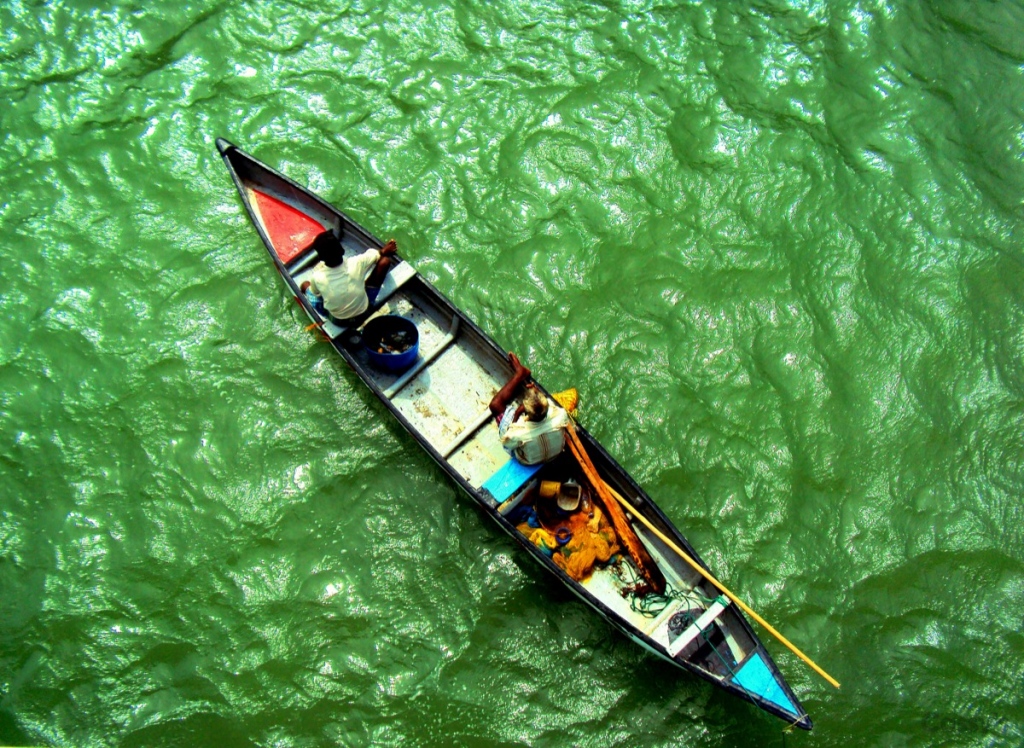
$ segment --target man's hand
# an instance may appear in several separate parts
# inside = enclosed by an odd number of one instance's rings
[[[531,371],[524,366],[523,366],[518,357],[515,353],[509,352],[508,359],[515,371],[515,376],[519,378],[521,381],[527,379],[531,376]]]
[[[308,289],[310,285],[310,281],[307,280],[302,283],[300,287],[300,291],[304,292]]]
[[[395,254],[397,250],[397,244],[395,239],[390,239],[384,246],[380,248],[379,253],[383,256],[387,257]]]

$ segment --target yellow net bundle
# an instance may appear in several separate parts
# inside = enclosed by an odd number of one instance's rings
[[[594,516],[591,520],[585,512],[578,512],[570,516],[568,524],[572,537],[551,559],[574,580],[583,581],[591,575],[596,565],[606,563],[620,550],[614,530],[597,506],[592,506]]]
[[[552,394],[553,399],[574,419],[577,415],[577,411],[579,399],[577,388],[571,388],[557,393]]]
[[[559,545],[554,532],[544,528],[534,528],[524,521],[516,528],[534,544],[551,552],[552,560],[574,580],[582,581],[590,577],[596,565],[607,563],[620,549],[614,530],[600,509],[591,504],[592,517],[586,511],[578,511],[568,516],[556,531],[566,530],[572,535],[565,544]]]

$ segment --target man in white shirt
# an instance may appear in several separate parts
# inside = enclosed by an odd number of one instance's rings
[[[313,269],[311,279],[302,284],[301,291],[311,291],[315,298],[311,300],[316,310],[324,314],[337,324],[344,325],[367,310],[374,302],[391,264],[391,259],[397,250],[396,242],[392,239],[380,249],[371,248],[360,254],[345,260],[342,244],[330,230],[318,235],[311,245],[321,260]]]
[[[504,448],[520,462],[527,465],[539,464],[551,460],[561,452],[565,443],[564,430],[568,425],[568,416],[565,410],[553,403],[529,380],[531,375],[530,370],[523,366],[515,353],[509,353],[509,360],[515,370],[512,376],[493,398],[489,406],[492,413],[498,420],[499,440]],[[517,390],[525,384],[525,389],[521,404],[514,400]]]

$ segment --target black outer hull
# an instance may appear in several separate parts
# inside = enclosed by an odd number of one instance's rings
[[[467,482],[428,442],[421,438],[411,424],[383,393],[366,370],[344,347],[339,339],[330,341],[331,345],[382,403],[447,475],[465,491],[518,545],[621,633],[673,664],[787,722],[792,722],[791,716],[770,702],[760,699],[732,682],[719,680],[684,660],[667,658],[647,635],[627,625],[598,599],[591,595],[528,541],[490,504],[482,493]],[[346,227],[364,236],[376,246],[382,246],[383,242],[344,213],[284,175],[242,151],[225,139],[217,138],[217,147],[239,192],[251,222],[258,232],[271,259],[295,300],[312,319],[314,314],[304,294],[300,291],[276,253],[249,203],[234,160],[241,159],[281,180],[303,195],[314,200],[327,211],[341,218]],[[710,569],[695,550],[641,487],[580,424],[575,428],[595,464],[605,468],[605,476],[614,476],[613,484],[631,489],[625,494],[634,496],[633,503],[652,522],[710,573]],[[418,277],[434,296],[439,306],[459,318],[461,327],[470,329],[491,347],[499,358],[504,359],[507,352],[423,277]],[[761,642],[743,615],[737,615],[738,619],[754,642]],[[811,718],[805,714],[795,725],[806,730],[812,729]],[[767,665],[778,676],[778,669],[762,647]],[[800,703],[790,694],[795,705]]]

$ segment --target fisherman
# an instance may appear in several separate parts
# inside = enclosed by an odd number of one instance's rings
[[[380,249],[370,248],[356,256],[345,260],[343,247],[334,233],[328,230],[317,235],[310,246],[315,249],[320,261],[313,269],[311,279],[302,283],[301,290],[307,295],[316,311],[342,327],[348,325],[374,303],[385,277],[391,266],[397,247],[395,240],[390,240]]]
[[[564,409],[553,403],[530,381],[531,373],[520,361],[515,353],[510,353],[508,358],[515,372],[490,402],[489,409],[498,421],[499,440],[504,448],[520,462],[527,465],[534,465],[549,461],[561,452],[565,443],[564,429],[569,425],[569,417]],[[516,395],[522,386],[523,392],[521,403],[515,400]]]

